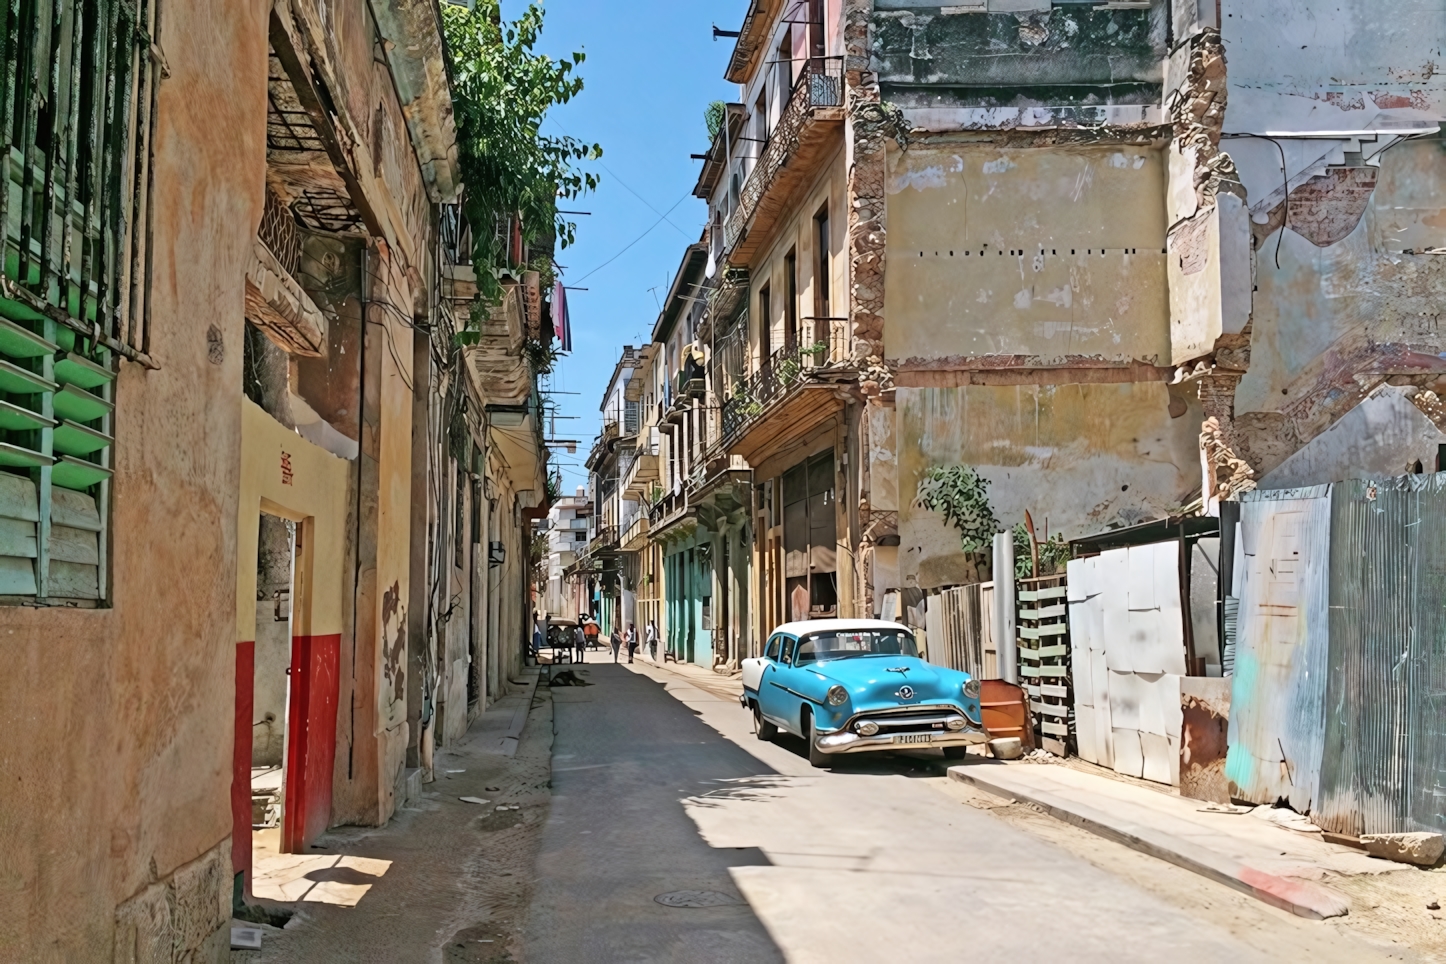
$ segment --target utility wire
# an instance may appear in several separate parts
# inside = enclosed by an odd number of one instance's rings
[[[619,176],[600,158],[596,162],[615,179],[623,187],[653,212],[657,214],[687,240],[692,241],[688,234],[668,219],[666,213],[661,212],[629,185]],[[553,123],[565,136],[572,137],[555,118],[550,116],[546,118]],[[671,207],[667,213],[671,213]]]
[[[662,223],[666,220],[666,216],[692,194],[689,192],[681,197],[656,221],[640,235],[631,242],[608,259],[577,279],[577,282],[581,282],[616,260],[642,240]]]

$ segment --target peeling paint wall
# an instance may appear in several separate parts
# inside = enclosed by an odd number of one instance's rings
[[[951,106],[1000,107],[1034,105],[1158,104],[1162,64],[1168,27],[1162,10],[1100,10],[1080,5],[1052,6],[1047,2],[933,4],[902,0],[875,0],[873,58],[884,99],[903,108]]]
[[[0,682],[0,720],[7,736],[0,760],[4,783],[0,825],[0,958],[37,963],[127,960],[135,949],[147,960],[223,960],[229,899],[236,599],[245,273],[263,208],[266,108],[266,11],[260,3],[212,4],[168,2],[156,40],[170,75],[159,83],[152,192],[154,269],[149,333],[158,371],[121,362],[116,387],[110,607],[90,610],[10,606],[0,610],[0,637],[6,669]]]
[[[1242,450],[1259,471],[1269,472],[1284,457],[1347,414],[1377,385],[1394,375],[1430,377],[1446,370],[1441,305],[1446,302],[1446,257],[1420,253],[1440,243],[1446,220],[1446,145],[1436,138],[1399,143],[1382,154],[1379,168],[1343,168],[1304,184],[1272,212],[1268,225],[1254,225],[1259,242],[1249,369],[1240,382],[1235,401],[1237,423],[1255,430],[1241,433]],[[1344,183],[1356,186],[1342,193],[1329,188]]]
[[[929,587],[973,581],[955,529],[944,524],[939,514],[915,507],[919,475],[930,466],[967,464],[991,482],[990,499],[999,521],[1008,527],[1022,521],[1027,509],[1039,527],[1073,538],[1106,528],[1161,517],[1188,500],[1199,485],[1198,431],[1202,415],[1196,402],[1172,419],[1170,389],[1160,382],[897,389],[897,433],[903,441],[898,454],[899,570],[905,585]]]
[[[1079,360],[1163,363],[1169,353],[1164,245],[1164,168],[1160,151],[1146,147],[1107,145],[1018,149],[965,141],[933,143],[890,152],[888,261],[886,357],[908,367],[1009,355],[1048,367]]]

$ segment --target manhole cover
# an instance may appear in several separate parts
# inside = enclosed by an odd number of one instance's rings
[[[665,906],[683,908],[704,908],[739,904],[739,900],[725,893],[707,890],[688,890],[665,893],[654,897],[656,902]]]

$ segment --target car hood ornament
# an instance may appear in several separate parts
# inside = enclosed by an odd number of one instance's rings
[[[914,689],[908,685],[904,685],[895,693],[900,699],[907,700],[913,699],[915,695]]]

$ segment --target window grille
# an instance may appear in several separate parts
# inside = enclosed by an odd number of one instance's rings
[[[5,230],[0,280],[0,598],[13,602],[91,606],[107,597],[107,524],[116,356],[153,368],[148,325],[150,153],[159,75],[155,0],[40,0],[6,5],[5,71],[0,74],[0,142],[4,149],[5,190],[0,191],[0,223]]]
[[[263,215],[258,232],[259,239],[294,279],[299,276],[301,260],[301,238],[294,216],[269,188],[265,193]]]

